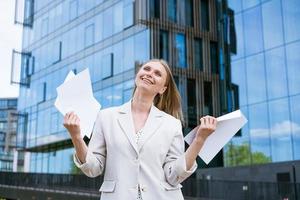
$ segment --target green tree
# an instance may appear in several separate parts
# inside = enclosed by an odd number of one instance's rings
[[[259,164],[271,162],[271,158],[265,155],[264,153],[260,152],[252,152],[251,153],[250,148],[248,143],[244,143],[240,145],[235,145],[231,143],[228,146],[228,148],[225,154],[226,161],[226,165],[229,166],[237,166],[255,164]]]

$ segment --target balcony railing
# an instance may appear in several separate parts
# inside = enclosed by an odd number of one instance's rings
[[[183,184],[183,193],[186,199],[207,199],[238,200],[251,200],[258,199],[262,200],[279,199],[297,200],[299,197],[300,183],[280,182],[257,182],[237,181],[207,180],[192,178],[188,178]],[[98,191],[102,181],[102,177],[93,178],[89,178],[84,175],[56,174],[18,173],[0,172],[0,186],[10,186],[14,187],[18,186],[23,188],[28,187],[34,188],[39,191],[45,190],[46,191],[50,189],[60,191],[68,191],[81,192],[95,194],[99,194]]]

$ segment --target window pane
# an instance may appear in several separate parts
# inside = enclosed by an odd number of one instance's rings
[[[250,104],[266,100],[266,83],[265,76],[264,59],[263,54],[260,54],[255,56],[249,57],[246,59],[247,81],[248,99],[248,103]]]
[[[202,30],[209,31],[210,27],[209,26],[209,4],[208,0],[201,0],[201,18],[200,16],[201,22],[201,26]]]
[[[212,97],[212,86],[211,82],[204,81],[204,108],[203,115],[213,115]]]
[[[282,18],[280,0],[273,0],[262,4],[262,9],[263,25],[264,41],[265,49],[268,49],[282,44],[283,42],[283,37]],[[274,22],[276,22],[276,26],[275,27]]]
[[[104,39],[111,36],[113,31],[112,29],[113,29],[112,17],[113,17],[112,7],[111,7],[107,9],[103,12],[103,22],[105,23],[101,24],[104,26],[102,27],[103,33],[103,39]]]
[[[150,54],[149,50],[150,48],[149,39],[149,30],[145,30],[135,35],[134,37],[135,49],[134,47],[135,55],[135,62],[137,62],[141,64],[149,59],[149,54]]]
[[[261,8],[259,7],[255,7],[255,8],[245,11],[244,16],[244,25],[245,43],[246,55],[248,55],[256,53],[262,51],[263,47],[263,40],[262,36],[263,36],[261,27],[262,27],[261,21],[262,23],[261,14]]]
[[[183,34],[176,34],[176,52],[175,56],[176,60],[176,64],[178,67],[185,68],[187,67],[186,52],[186,42],[185,35]]]
[[[188,26],[193,26],[193,0],[186,0],[184,1],[185,5],[185,24]]]
[[[291,108],[291,125],[293,137],[293,142],[294,160],[299,160],[300,158],[300,114],[299,116],[300,110],[300,103],[299,105],[300,99],[300,95],[298,95],[290,98]]]
[[[89,47],[89,46],[93,45],[94,41],[94,24],[90,24],[92,25],[88,25],[85,29],[85,47]]]
[[[113,54],[111,53],[107,54],[102,56],[102,79],[106,78],[111,77],[113,73],[112,71],[113,67],[112,69]]]
[[[249,107],[249,119],[248,117],[249,122],[250,134],[251,144],[251,148],[252,162],[255,163],[266,163],[271,161],[271,153],[270,134],[268,124],[268,117],[267,104],[265,103],[260,103],[262,104],[257,104],[250,106]]]
[[[239,61],[232,62],[231,67],[232,78],[232,82],[237,85],[238,85],[238,90],[239,102],[240,106],[243,106],[247,104],[247,94],[246,75],[246,71],[245,67],[244,60],[237,60]]]
[[[114,5],[114,20],[113,24],[114,28],[113,32],[116,33],[117,33],[123,30],[123,3],[121,0],[121,2]]]
[[[74,1],[70,1],[69,6],[69,20],[72,20],[76,18],[78,14],[78,1],[76,0],[72,0]]]
[[[272,158],[274,162],[292,160],[292,154],[291,131],[291,127],[289,115],[289,107],[287,99],[279,99],[281,100],[271,101],[269,105],[270,127],[271,131],[272,157]]]
[[[294,41],[300,39],[300,28],[299,24],[300,12],[300,1],[298,0],[282,0],[282,6],[284,23],[285,35],[285,41],[288,42]]]
[[[130,69],[133,69],[134,67],[134,41],[133,37],[130,37],[125,40],[124,41],[124,49],[123,53],[124,57],[124,71],[126,71]]]
[[[150,17],[153,18],[159,18],[160,16],[160,0],[150,0],[149,5],[150,3]]]
[[[124,19],[123,23],[124,27],[123,27],[124,29],[129,27],[133,25],[134,23],[134,11],[133,7],[134,3],[132,2],[126,5],[124,5],[123,16],[123,21]]]
[[[203,54],[202,43],[202,39],[195,38],[194,43],[194,60],[195,68],[200,69],[202,72],[203,68]]]
[[[265,53],[266,63],[267,84],[268,94],[268,98],[270,99],[277,98],[285,96],[287,96],[287,83],[286,72],[285,63],[284,50],[282,47],[267,52]]]
[[[296,42],[298,43],[293,43],[289,45],[286,46],[287,65],[288,74],[288,78],[289,90],[290,95],[297,94],[299,94],[300,92],[300,72],[299,68],[300,58],[299,54],[300,50],[300,42]]]
[[[103,32],[103,16],[101,12],[100,14],[96,15],[95,18],[95,41],[96,43],[102,40],[103,34],[102,36]]]
[[[119,73],[123,72],[123,43],[122,41],[118,43],[113,46],[113,71],[114,75]]]
[[[187,97],[188,113],[188,127],[193,128],[197,125],[197,111],[196,94],[196,81],[193,79],[188,79],[187,82],[187,90],[186,88],[187,93]]]
[[[243,9],[245,9],[258,5],[260,2],[260,0],[243,0],[242,5],[243,3]]]
[[[218,50],[218,43],[216,42],[210,42],[210,53],[211,69],[212,73],[218,73],[219,69],[218,63],[219,65]]]
[[[168,49],[169,41],[168,32],[166,31],[160,30],[160,42],[159,46],[160,50],[160,58],[165,59],[163,60],[169,61],[169,47]]]
[[[168,0],[167,3],[167,8],[168,14],[167,12],[168,18],[169,20],[173,22],[176,22],[177,15],[176,11],[177,7],[177,1],[175,0]]]

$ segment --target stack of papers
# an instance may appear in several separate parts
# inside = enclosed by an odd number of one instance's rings
[[[85,70],[76,75],[71,70],[65,80],[63,84],[56,88],[57,92],[57,97],[55,103],[55,107],[64,115],[72,110],[79,117],[80,121],[81,136],[83,137],[85,136],[90,137],[92,132],[93,126],[101,106],[98,101],[94,98],[92,88],[89,70],[85,68]]]
[[[203,146],[198,155],[199,155],[206,164],[208,164],[215,156],[237,132],[238,130],[244,126],[247,122],[247,120],[240,110],[236,110],[238,111],[235,111],[217,118],[217,126],[215,132],[212,133],[206,140]],[[199,127],[198,125],[196,128],[195,128],[185,136],[184,140],[190,145],[195,137],[196,134]]]

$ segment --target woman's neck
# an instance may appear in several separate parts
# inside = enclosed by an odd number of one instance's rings
[[[149,113],[152,105],[153,103],[154,97],[149,95],[148,93],[148,96],[145,92],[144,94],[142,93],[137,89],[134,94],[133,99],[132,97],[132,102],[131,107],[132,105],[132,111],[136,113]]]

